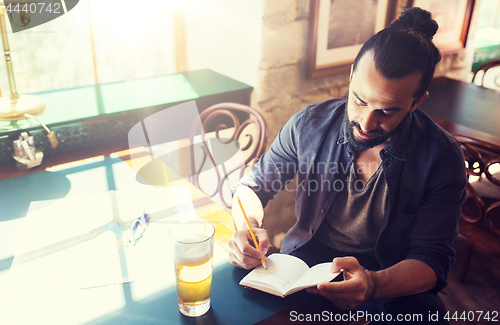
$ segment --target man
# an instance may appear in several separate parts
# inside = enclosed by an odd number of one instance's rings
[[[333,260],[331,272],[345,270],[348,277],[344,282],[323,283],[306,291],[325,297],[341,309],[375,310],[388,313],[424,312],[423,321],[427,320],[428,312],[438,312],[442,321],[445,309],[436,293],[446,287],[448,271],[455,257],[453,242],[458,233],[458,221],[465,196],[466,177],[462,151],[457,141],[417,108],[429,95],[427,89],[441,56],[431,40],[438,27],[429,12],[417,8],[409,8],[388,27],[372,37],[363,45],[351,69],[349,91],[346,99],[336,99],[308,106],[293,116],[283,128],[269,150],[236,187],[236,193],[255,211],[247,211],[260,244],[260,251],[252,247],[250,236],[234,211],[238,231],[230,243],[230,258],[233,265],[249,269],[258,265],[270,246],[266,230],[261,229],[263,212],[258,200],[264,205],[298,173],[296,208],[297,223],[289,230],[283,243],[282,252],[298,256],[310,264]],[[386,298],[376,307],[367,307],[374,298]]]

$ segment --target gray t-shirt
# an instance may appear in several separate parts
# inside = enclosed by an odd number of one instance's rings
[[[316,234],[315,238],[326,245],[340,251],[348,253],[362,253],[374,255],[374,249],[384,215],[388,197],[387,195],[388,189],[386,180],[380,164],[377,170],[365,184],[361,179],[357,180],[354,164],[352,164],[346,186],[338,193],[327,214]]]

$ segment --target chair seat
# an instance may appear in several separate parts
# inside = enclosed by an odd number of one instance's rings
[[[489,181],[484,174],[480,177],[470,176],[469,181],[472,185],[477,193],[480,197],[484,197],[493,198],[500,201],[500,188],[494,184]],[[490,168],[490,172],[495,179],[500,179],[500,167],[497,163]]]

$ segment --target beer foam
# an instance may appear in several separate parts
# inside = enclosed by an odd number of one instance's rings
[[[212,251],[213,239],[200,243],[199,242],[207,239],[210,237],[204,234],[197,233],[184,237],[179,241],[183,243],[175,243],[175,263],[186,266],[195,266],[203,264],[209,261],[212,257],[213,253]]]

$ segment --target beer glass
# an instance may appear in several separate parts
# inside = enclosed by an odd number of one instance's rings
[[[183,314],[190,317],[196,317],[204,314],[210,309],[210,297],[212,277],[214,242],[214,228],[212,224],[203,220],[193,220],[188,222],[179,224],[174,226],[170,229],[170,236],[174,242],[174,260],[176,275],[177,294],[179,311]]]

